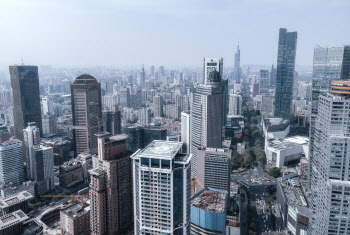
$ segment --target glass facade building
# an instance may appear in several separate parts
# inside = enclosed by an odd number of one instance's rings
[[[279,32],[278,56],[277,61],[276,85],[275,96],[275,110],[274,114],[276,118],[277,117],[283,118],[288,120],[290,119],[292,98],[293,94],[293,87],[295,64],[296,51],[297,39],[297,32],[287,32],[287,29],[281,28]]]
[[[312,172],[312,167],[315,163],[313,157],[313,146],[315,130],[315,123],[318,111],[319,96],[328,92],[330,87],[331,81],[336,80],[345,80],[350,79],[350,46],[339,46],[337,47],[319,47],[315,48],[314,53],[313,69],[312,88],[312,103],[311,116],[310,129],[309,168],[309,180]],[[310,185],[310,179],[309,182]]]
[[[15,136],[20,140],[23,141],[23,131],[27,126],[29,122],[35,122],[40,130],[42,130],[42,124],[41,111],[40,98],[39,85],[38,66],[10,66],[9,68],[11,81],[11,85],[13,94],[13,102],[14,106],[13,111],[15,132]]]

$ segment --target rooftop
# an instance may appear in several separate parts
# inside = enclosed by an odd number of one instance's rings
[[[31,194],[26,191],[23,191],[16,194],[12,195],[9,197],[2,199],[0,199],[0,208],[3,209],[19,203],[25,201],[32,199],[34,197]]]
[[[204,190],[200,191],[198,195],[193,197],[191,201],[191,206],[193,206],[204,210],[207,211],[218,213],[225,213],[226,211],[227,193],[208,189],[206,191]]]
[[[291,178],[284,180],[280,179],[279,182],[286,198],[289,206],[293,206],[299,210],[300,211],[305,211],[309,209],[306,197],[304,195],[301,185],[298,180],[297,178],[289,179]]]
[[[308,137],[298,136],[293,136],[295,137],[290,137],[282,139],[274,139],[270,141],[269,142],[269,147],[271,147],[279,150],[292,148],[297,146],[304,145],[308,145],[309,143],[309,139]]]
[[[2,230],[6,228],[10,227],[14,225],[22,222],[30,218],[21,210],[17,210],[17,211],[7,214],[1,217],[0,218],[0,230]]]
[[[144,155],[142,156],[152,157],[152,156],[156,157],[169,158],[171,159],[175,157],[175,155],[179,153],[181,149],[183,144],[182,142],[164,141],[163,141],[156,140],[151,142],[151,143],[138,153],[138,155]]]
[[[89,204],[86,202],[81,202],[76,204],[75,204],[66,208],[67,209],[62,210],[62,214],[63,213],[70,217],[74,219],[80,217],[85,214],[90,213],[90,204]]]
[[[79,76],[74,80],[74,84],[84,84],[93,83],[97,83],[97,80],[92,76],[88,74],[83,74]]]

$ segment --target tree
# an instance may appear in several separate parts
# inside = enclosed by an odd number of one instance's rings
[[[244,159],[243,158],[243,163],[245,168],[249,168],[251,166],[253,158],[252,160],[252,157],[250,151],[248,151],[246,150],[243,155]]]
[[[235,149],[232,154],[232,169],[239,169],[237,168],[241,167],[242,161],[242,156],[239,154],[238,153]]]
[[[273,168],[269,170],[268,174],[275,178],[276,178],[280,177],[281,173],[279,168],[277,167],[273,167]]]

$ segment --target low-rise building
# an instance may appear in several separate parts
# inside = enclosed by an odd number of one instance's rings
[[[34,196],[25,191],[20,192],[20,193],[12,195],[9,197],[2,199],[0,199],[0,216],[2,216],[13,212],[19,210],[21,210],[26,213],[28,212],[28,200],[32,199],[33,197]]]
[[[0,235],[19,234],[21,234],[23,231],[23,222],[30,218],[23,212],[24,211],[18,210],[17,211],[7,214],[1,217],[0,218]]]
[[[202,190],[191,198],[191,234],[221,234],[225,233],[226,229],[227,203],[228,195],[226,191],[216,190],[209,188],[207,188]]]

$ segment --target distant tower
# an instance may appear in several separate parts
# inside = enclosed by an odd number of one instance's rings
[[[35,122],[28,123],[28,126],[23,130],[24,142],[25,153],[26,159],[25,157],[26,166],[26,170],[27,178],[31,180],[33,180],[34,176],[34,171],[33,166],[34,162],[34,158],[32,155],[32,148],[35,146],[40,144],[40,132],[38,127],[37,127]]]
[[[267,70],[260,70],[259,87],[259,93],[260,95],[264,94],[268,94],[269,90],[269,71]]]
[[[134,222],[134,230],[135,234],[190,234],[190,203],[191,191],[190,184],[191,180],[190,165],[191,155],[182,153],[183,143],[179,142],[165,141],[153,141],[144,150],[139,150],[131,156],[133,163],[133,172]]]
[[[102,116],[101,93],[101,87],[95,78],[90,75],[85,74],[77,77],[71,85],[72,117],[73,115],[73,133],[74,141],[76,145],[76,155],[84,152],[88,152],[92,154],[97,152],[97,137],[94,135],[98,133],[102,130]]]
[[[276,85],[276,67],[275,69],[273,64],[271,68],[270,75],[269,86],[271,87],[275,87]]]
[[[153,97],[154,112],[154,116],[157,117],[162,117],[164,116],[163,111],[163,105],[164,101],[162,96],[157,96],[159,95]]]
[[[234,56],[234,65],[233,78],[236,82],[236,83],[240,84],[241,73],[240,62],[240,51],[239,46],[238,44],[236,52]]]
[[[13,113],[14,119],[15,135],[19,140],[23,141],[23,130],[29,122],[35,122],[40,130],[42,126],[40,98],[39,85],[38,66],[10,66],[9,68],[10,72],[11,84],[13,95],[13,100],[14,104]]]
[[[242,115],[242,96],[238,94],[230,94],[229,97],[229,115]]]
[[[54,113],[53,101],[51,97],[48,97],[46,96],[42,98],[42,102],[43,110],[42,108],[43,114],[43,115],[52,114]]]
[[[293,92],[294,75],[295,69],[295,63],[297,40],[297,32],[287,32],[287,29],[281,28],[279,32],[278,56],[277,61],[276,91],[275,92],[275,109],[274,113],[275,117],[282,118],[288,120],[290,119],[291,111],[291,107]]]
[[[113,111],[103,111],[103,115],[105,131],[111,133],[109,134],[113,135],[121,134],[121,112],[118,108],[118,106],[114,106],[112,110]]]

